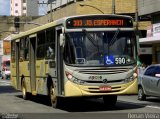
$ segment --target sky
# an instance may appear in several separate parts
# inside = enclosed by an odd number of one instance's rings
[[[9,16],[10,14],[10,0],[0,0],[0,15],[4,15]]]
[[[9,16],[10,14],[10,0],[0,0],[0,16],[4,16],[3,15]],[[47,6],[43,5],[38,5],[40,6],[39,9],[39,15],[43,15],[47,13]],[[41,1],[45,1],[45,2],[48,0],[39,0],[41,3]]]

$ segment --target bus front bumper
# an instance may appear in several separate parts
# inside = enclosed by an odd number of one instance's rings
[[[111,85],[112,89],[111,91],[101,91],[99,86],[93,86],[79,85],[72,82],[68,80],[65,85],[65,91],[64,89],[65,95],[63,96],[70,97],[86,96],[96,96],[111,95],[118,95],[133,94],[137,94],[138,90],[137,83],[137,79],[134,80],[128,83],[116,85]]]

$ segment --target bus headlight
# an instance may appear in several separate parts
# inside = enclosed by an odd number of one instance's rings
[[[125,79],[126,84],[127,83],[133,81],[136,77],[137,79],[137,73],[132,73],[134,74],[130,77]]]
[[[68,72],[66,72],[66,76],[68,79],[68,80],[72,81],[72,82],[77,84],[82,85],[86,82],[85,81],[78,79],[74,77],[73,76],[73,75]]]

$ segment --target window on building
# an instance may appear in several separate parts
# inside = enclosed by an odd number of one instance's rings
[[[23,7],[23,10],[26,10],[26,7]]]
[[[23,0],[23,3],[26,3],[26,0]]]
[[[23,13],[23,16],[26,16],[26,13]]]
[[[15,10],[15,13],[18,13],[18,10]]]
[[[15,6],[18,6],[18,3],[15,3]]]

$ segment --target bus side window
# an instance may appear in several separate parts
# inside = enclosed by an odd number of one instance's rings
[[[14,63],[15,61],[15,41],[11,41],[11,62]]]
[[[47,56],[45,57],[49,58],[53,58],[54,57],[54,53],[53,48],[52,46],[48,46],[47,49],[47,55],[46,53]]]
[[[24,51],[25,47],[24,48],[25,44],[25,39],[23,38],[21,39],[20,40],[20,51],[19,60],[21,63],[24,59],[24,55],[25,55]]]
[[[46,34],[45,49],[45,58],[48,59],[54,59],[55,57],[55,29],[54,28],[50,28],[46,30]]]
[[[46,32],[45,31],[41,31],[37,33],[37,51],[36,56],[37,54],[37,59],[43,59],[45,55],[45,44],[46,36]]]
[[[29,59],[29,38],[27,37],[26,36],[25,40],[24,53],[24,59],[27,60]]]

